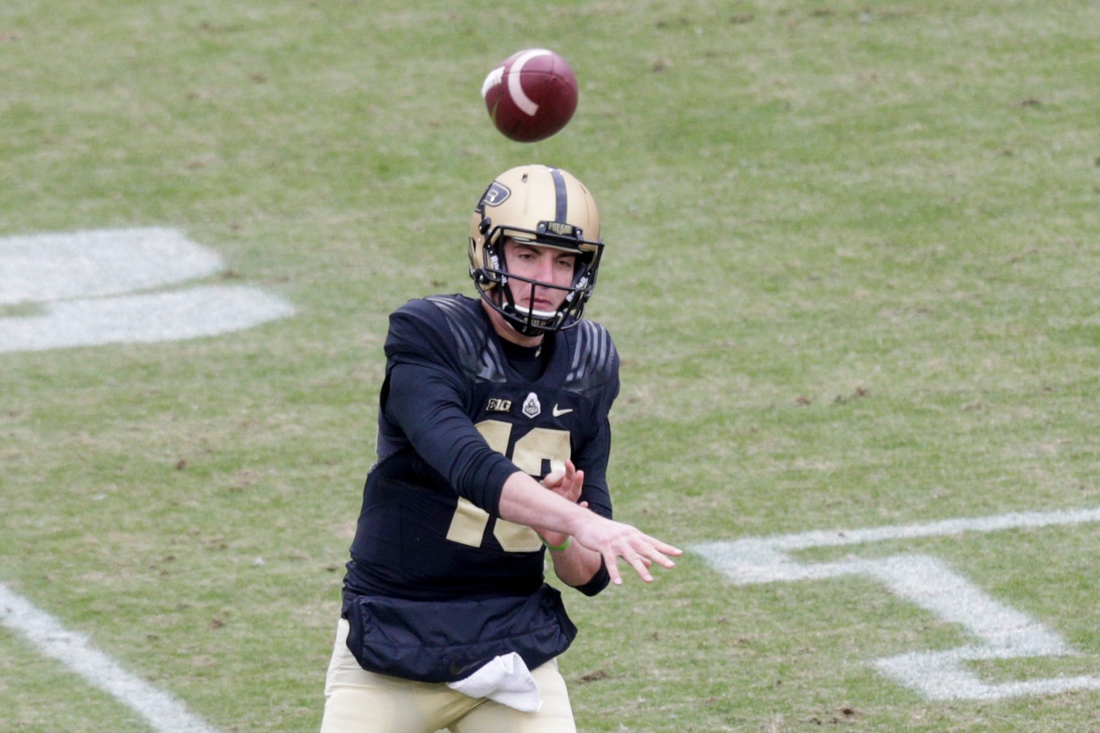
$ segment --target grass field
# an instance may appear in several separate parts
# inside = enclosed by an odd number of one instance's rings
[[[228,269],[198,284],[248,284],[293,303],[297,315],[220,337],[0,354],[0,580],[219,731],[316,731],[346,555],[371,454],[387,314],[408,299],[435,292],[472,292],[465,263],[467,217],[487,182],[509,166],[538,161],[573,171],[600,201],[607,252],[589,315],[611,329],[624,362],[611,473],[617,516],[678,545],[1100,507],[1100,293],[1100,140],[1097,136],[1100,4],[1087,0],[716,1],[383,3],[371,0],[101,1],[59,3],[10,0],[0,5],[0,237],[130,227],[170,227],[223,256]],[[873,660],[969,644],[966,630],[864,577],[736,585],[697,552],[648,587],[630,581],[595,598],[566,597],[582,635],[562,661],[581,731],[798,731],[838,725],[869,731],[1100,731],[1098,691],[935,701],[880,674]],[[806,564],[918,555],[935,557],[988,596],[1057,633],[1077,654],[973,661],[966,667],[990,682],[1100,675],[1100,529],[1091,523],[917,538],[797,552]],[[17,633],[0,626],[0,731],[151,731],[133,711],[38,652]],[[493,130],[477,91],[494,63],[531,45],[553,48],[571,62],[582,87],[577,115],[563,133],[535,145],[512,144]],[[38,314],[37,304],[0,304],[0,320]]]

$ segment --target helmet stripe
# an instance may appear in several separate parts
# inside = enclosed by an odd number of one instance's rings
[[[565,178],[559,169],[555,168],[549,168],[555,187],[556,209],[554,222],[567,223],[568,198]]]

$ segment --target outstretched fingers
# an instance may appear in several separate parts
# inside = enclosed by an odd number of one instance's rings
[[[622,548],[610,548],[602,553],[612,583],[619,585],[623,582],[618,566],[619,557],[629,564],[643,581],[649,583],[655,579],[650,571],[653,562],[665,568],[675,568],[675,563],[670,556],[678,556],[683,553],[680,549],[639,532],[639,536]]]

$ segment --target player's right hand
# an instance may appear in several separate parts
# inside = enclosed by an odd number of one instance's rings
[[[646,534],[631,525],[606,519],[590,512],[587,520],[573,532],[574,538],[585,547],[601,554],[612,583],[622,585],[622,577],[618,567],[618,557],[629,564],[643,581],[648,583],[654,580],[649,568],[654,563],[666,568],[672,568],[676,565],[671,558],[683,554],[681,550]]]

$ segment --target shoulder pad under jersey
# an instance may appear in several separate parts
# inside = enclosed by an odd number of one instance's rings
[[[617,351],[610,335],[605,328],[591,321],[582,320],[575,327],[563,332],[559,336],[568,334],[567,342],[571,352],[569,356],[570,362],[563,387],[572,391],[584,393],[617,379],[619,362]]]
[[[444,316],[448,327],[456,342],[458,358],[464,369],[479,379],[494,382],[506,382],[504,357],[481,312],[481,306],[479,301],[456,295],[450,296],[431,296],[425,299],[437,307]]]

